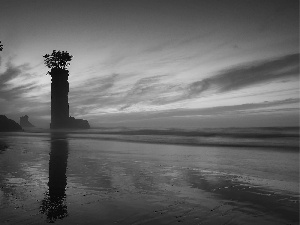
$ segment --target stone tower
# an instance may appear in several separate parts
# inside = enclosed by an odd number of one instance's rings
[[[69,73],[69,71],[64,69],[58,68],[52,68],[50,72],[48,73],[52,76],[51,83],[51,121],[50,128],[53,129],[61,128],[65,128],[69,127],[69,105],[68,101],[69,85],[68,79]]]

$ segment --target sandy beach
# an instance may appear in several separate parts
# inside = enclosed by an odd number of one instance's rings
[[[3,133],[0,137],[0,224],[45,224],[49,223],[62,224],[251,224],[299,224],[299,151],[292,150],[252,147],[200,146],[188,146],[169,144],[139,143],[83,138],[64,133],[41,134]]]

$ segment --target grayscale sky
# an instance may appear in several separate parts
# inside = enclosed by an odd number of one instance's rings
[[[92,126],[182,127],[288,126],[297,126],[299,122],[299,0],[198,0],[194,1],[186,0],[119,0],[94,1],[86,0],[0,0],[0,39],[5,48],[0,53],[0,113],[18,121],[20,116],[27,114],[32,122],[39,126],[49,127],[50,119],[50,89],[51,77],[46,74],[48,69],[43,63],[43,55],[54,50],[65,50],[74,56],[70,68],[70,91],[69,96],[70,114],[78,118],[88,119]]]

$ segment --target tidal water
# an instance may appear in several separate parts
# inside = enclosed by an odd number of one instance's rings
[[[0,224],[45,224],[49,223],[64,224],[299,224],[299,154],[297,130],[263,130],[260,133],[248,130],[243,132],[232,130],[223,135],[221,131],[212,130],[208,134],[203,131],[186,134],[186,131],[163,131],[159,134],[153,131],[117,130],[74,132],[49,132],[33,131],[0,134]]]

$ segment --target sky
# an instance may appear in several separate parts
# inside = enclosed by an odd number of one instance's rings
[[[42,56],[55,50],[67,51],[74,56],[69,69],[70,90],[69,95],[70,115],[78,118],[87,119],[92,127],[115,126],[163,128],[247,127],[252,126],[299,126],[299,0],[293,0],[195,0],[150,0],[98,0],[51,0],[0,0],[0,39],[3,45],[3,50],[0,54],[0,113],[16,121],[25,114],[29,116],[29,120],[37,126],[48,128],[50,123],[51,78],[47,73],[48,69],[44,64]]]

